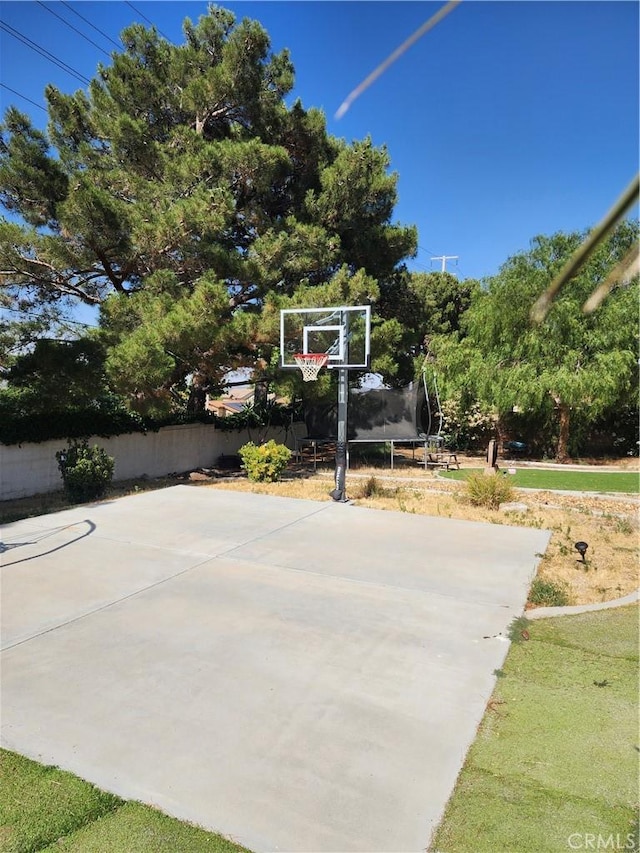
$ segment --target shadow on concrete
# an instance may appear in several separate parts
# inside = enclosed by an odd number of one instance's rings
[[[60,527],[55,528],[41,536],[31,541],[11,543],[0,542],[0,554],[16,548],[38,544],[44,540],[62,531],[82,525],[87,525],[88,529],[83,533],[68,541],[54,547],[46,551],[42,551],[36,554],[9,562],[3,562],[1,566],[6,567],[36,559],[63,549],[85,538],[95,532],[97,528],[95,524],[91,520],[87,519],[82,521]]]

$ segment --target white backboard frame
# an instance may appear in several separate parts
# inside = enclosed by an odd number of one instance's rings
[[[321,352],[328,355],[327,368],[369,370],[370,363],[371,306],[365,305],[314,308],[282,309],[280,317],[280,366],[285,369],[298,369],[293,356],[297,354],[308,354]],[[325,344],[329,341],[329,346],[318,346],[318,338],[321,334],[325,336]],[[350,324],[356,328],[356,332],[349,332]]]

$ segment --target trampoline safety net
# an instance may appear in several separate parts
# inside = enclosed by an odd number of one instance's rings
[[[349,389],[347,441],[395,441],[425,439],[431,432],[432,426],[437,429],[438,424],[432,424],[424,386],[418,381],[403,388]],[[335,437],[337,428],[337,404],[315,404],[304,413],[309,438],[328,439]]]

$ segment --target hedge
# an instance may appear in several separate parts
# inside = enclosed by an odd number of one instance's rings
[[[157,432],[161,427],[193,423],[206,423],[225,431],[267,426],[289,426],[297,415],[294,407],[270,403],[260,407],[248,406],[236,415],[220,418],[209,412],[177,412],[162,419],[143,417],[130,411],[120,402],[113,398],[104,398],[91,405],[73,408],[51,408],[46,411],[28,410],[18,395],[0,393],[0,443],[7,445],[44,442],[48,440],[82,438],[96,436],[105,438],[116,435],[138,432]]]

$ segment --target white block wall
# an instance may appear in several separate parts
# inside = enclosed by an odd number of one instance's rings
[[[123,480],[144,476],[154,477],[214,466],[219,456],[235,454],[241,446],[251,440],[258,442],[262,434],[259,430],[227,432],[215,429],[212,425],[192,424],[164,427],[157,432],[125,434],[108,438],[92,437],[88,439],[90,445],[99,444],[115,461],[114,480]],[[68,445],[68,441],[60,439],[36,444],[0,445],[0,501],[54,491],[62,489],[62,481],[54,454]],[[294,430],[298,436],[306,435],[305,425],[299,422],[287,431],[283,428],[271,428],[265,437],[287,445],[293,450],[295,445]]]

